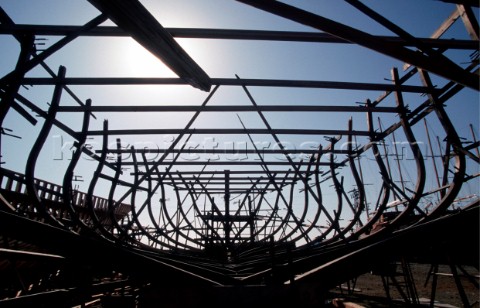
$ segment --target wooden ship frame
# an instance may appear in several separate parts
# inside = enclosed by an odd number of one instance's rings
[[[93,306],[115,303],[116,307],[155,307],[160,302],[169,308],[193,305],[244,307],[325,305],[327,291],[373,269],[401,260],[405,281],[410,277],[406,260],[450,265],[463,305],[472,305],[459,280],[456,266],[471,264],[478,269],[479,255],[478,142],[471,124],[471,136],[460,136],[446,106],[459,92],[479,90],[479,27],[474,11],[479,9],[476,1],[448,1],[453,12],[430,38],[416,37],[361,2],[353,0],[344,1],[365,16],[395,34],[391,36],[375,35],[279,1],[237,1],[255,10],[272,14],[311,28],[314,32],[191,28],[165,28],[140,1],[88,0],[100,13],[82,26],[66,25],[17,24],[0,8],[0,34],[14,38],[20,46],[15,68],[0,79],[1,154],[6,163],[0,170],[0,307],[33,305],[53,307]],[[405,63],[404,69],[392,68],[386,81],[381,83],[285,79],[213,78],[177,43],[177,39],[252,41],[322,44],[340,44],[359,47]],[[80,37],[130,37],[169,67],[179,77],[67,77],[67,67],[49,68],[48,59]],[[173,85],[205,94],[202,102],[188,105],[95,104],[93,99],[80,99],[74,89],[78,86],[92,88],[112,85],[126,87],[149,85],[160,88]],[[324,89],[357,93],[360,101],[347,104],[262,104],[255,94],[256,89],[294,89],[301,91]],[[72,140],[67,163],[49,166],[64,175],[61,179],[46,179],[37,173],[39,166],[49,164],[40,155],[52,134],[59,131]],[[100,115],[114,119],[119,114],[135,117],[164,114],[180,114],[186,118],[184,127],[166,127],[156,122],[132,128],[99,120]],[[314,115],[337,114],[347,119],[333,128],[324,128],[321,121],[313,127],[270,120],[277,114]],[[7,169],[12,140],[32,134],[26,159],[14,169]],[[191,143],[207,136],[242,138],[245,148],[223,148],[214,142],[197,148]],[[222,89],[242,92],[245,104],[210,104]],[[130,146],[136,138],[160,138],[165,135],[174,136],[166,147],[146,148]],[[204,114],[237,118],[238,122],[209,127],[196,124]],[[22,89],[44,87],[52,90],[49,105],[40,105]],[[452,24],[462,23],[470,39],[442,38]],[[283,141],[286,135],[297,140],[317,140],[315,146],[291,148]],[[403,287],[405,303],[419,304],[412,281]],[[29,128],[19,132],[5,125],[13,115]],[[59,38],[41,51],[44,36]],[[244,115],[255,116],[260,128],[250,126]],[[460,51],[469,58],[449,58],[449,51]],[[435,122],[442,131],[429,132],[429,122]],[[468,196],[464,188],[470,184],[478,188]],[[76,123],[63,120],[65,115],[75,115]],[[435,283],[432,284],[431,307],[435,300]],[[478,105],[478,101],[462,102],[465,106]],[[365,91],[379,95],[364,99]],[[28,75],[33,69],[41,70],[43,74]],[[266,148],[259,138],[275,145]],[[78,189],[79,173],[84,190]],[[101,25],[109,19],[115,26]]]

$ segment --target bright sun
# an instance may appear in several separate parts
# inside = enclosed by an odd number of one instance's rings
[[[176,77],[176,75],[160,60],[151,54],[151,53],[138,43],[132,39],[130,39],[124,43],[124,48],[122,48],[122,53],[124,57],[122,57],[129,75],[136,77]]]

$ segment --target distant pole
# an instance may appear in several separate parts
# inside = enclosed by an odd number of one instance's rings
[[[362,183],[365,185],[363,174],[362,165],[360,162],[360,154],[358,157],[358,166],[360,178]],[[368,220],[369,218],[370,220],[370,216],[366,193],[364,195],[365,209]],[[358,144],[357,140],[357,136],[354,136],[355,144],[356,147]]]
[[[383,146],[385,154],[385,155],[387,166],[388,172],[391,179],[392,177],[391,169],[390,165],[387,151],[385,143],[385,141],[383,138]],[[380,117],[378,117],[378,121],[380,130],[380,132],[383,132],[382,123]]]
[[[441,186],[439,178],[438,171],[435,160],[435,156],[434,154],[432,145],[430,137],[426,119],[424,117],[424,124],[425,128],[430,151],[431,152],[433,168],[434,168],[435,176],[437,184],[437,185],[440,189]]]
[[[397,163],[397,167],[399,172],[400,180],[402,188],[402,190],[405,194],[405,188],[402,171],[401,170],[400,161],[399,159],[397,146],[395,134],[396,133],[392,132],[392,136],[394,145],[395,155]]]
[[[253,245],[254,241],[254,236],[255,232],[254,221],[254,213],[252,210],[252,203],[251,196],[248,196],[248,210],[250,229],[250,240]]]
[[[473,126],[472,124],[468,125],[470,126],[471,134],[472,134],[473,142],[475,143],[477,142]],[[477,157],[479,157],[480,159],[480,152],[478,147],[475,147],[477,155]]]
[[[443,173],[442,186],[446,186],[448,179],[448,170],[450,157],[449,155],[450,147],[450,143],[448,137],[446,140],[446,145],[445,154],[442,158],[443,166]],[[437,141],[440,151],[442,151],[442,148],[440,140],[438,136],[437,137]],[[440,192],[442,198],[444,197],[446,193],[446,189],[441,189]]]
[[[227,249],[231,248],[230,247],[230,195],[230,191],[229,193],[230,187],[229,183],[230,179],[230,170],[224,170],[225,178],[225,196],[224,194],[225,201],[225,217],[224,221],[225,225],[225,240]]]

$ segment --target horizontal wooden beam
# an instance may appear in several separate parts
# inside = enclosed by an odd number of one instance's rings
[[[237,189],[230,189],[229,192],[232,193],[239,193],[243,194],[248,193],[261,193],[266,192],[277,191],[277,189],[273,188],[264,188],[266,189],[258,188],[239,188]],[[176,189],[179,191],[191,191],[195,193],[196,194],[206,194],[205,190],[200,190],[196,191],[190,188],[187,188],[181,187]],[[223,193],[225,192],[225,188],[208,188],[207,191],[209,193]]]
[[[389,91],[399,90],[403,92],[420,93],[437,93],[437,89],[429,89],[422,86],[402,85],[396,86],[392,84],[367,83],[355,82],[322,81],[306,80],[290,80],[268,79],[253,79],[211,78],[212,85],[229,86],[244,86],[301,88],[335,89],[354,90]],[[53,85],[57,84],[76,85],[189,85],[186,81],[180,78],[144,77],[69,77],[59,80],[55,78],[37,77],[27,77],[20,82],[24,85]]]
[[[129,187],[135,187],[137,191],[138,190],[144,191],[148,191],[148,189],[144,187],[140,186],[135,186],[131,183],[117,179],[108,175],[106,175],[101,173],[98,175],[99,177],[109,181],[114,182],[119,185]]]
[[[364,105],[352,106],[340,106],[326,105],[322,106],[302,105],[262,105],[257,107],[249,105],[220,105],[212,106],[184,105],[140,105],[118,106],[60,106],[56,111],[63,112],[83,112],[87,111],[94,112],[259,112],[257,111],[266,112],[368,112],[396,113],[399,109],[395,107],[368,107]]]
[[[107,149],[108,153],[116,154],[137,153],[145,153],[149,154],[156,153],[163,153],[167,152],[171,153],[200,154],[259,154],[263,155],[272,154],[317,154],[322,153],[345,154],[349,154],[348,150],[334,149],[333,151],[328,149],[319,151],[320,150],[304,149],[287,149],[283,150],[277,149],[263,149],[258,151],[254,149],[220,149],[216,148],[198,149],[188,149],[184,150],[176,149],[171,150],[169,149],[158,149],[140,148],[133,151],[130,149]],[[103,150],[96,150],[96,153],[101,153]]]
[[[205,186],[207,190],[212,187],[209,186],[217,186],[219,185],[224,186],[228,183],[225,181],[216,182],[212,181],[202,181],[198,182],[194,181],[192,181],[187,184],[196,185],[201,185]],[[239,182],[235,181],[228,181],[229,186],[230,185],[247,185],[246,190],[247,188],[252,187],[253,183],[249,181],[243,181]],[[282,185],[280,184],[287,185],[294,184],[297,182],[295,181],[288,181],[284,182],[281,180],[284,180],[280,178],[276,181],[275,181],[277,185]],[[265,185],[271,183],[269,180],[262,180],[264,181],[257,182],[254,184],[261,185]],[[178,181],[176,185],[182,185],[182,182]],[[168,181],[164,183],[168,184]]]
[[[328,33],[320,32],[280,31],[258,30],[228,29],[194,28],[170,28],[166,27],[165,30],[170,33],[173,37],[178,38],[242,40],[283,41],[325,43],[333,43],[352,44],[350,42],[335,36]],[[24,24],[8,25],[0,24],[0,34],[19,35],[27,33],[42,36],[64,36],[79,30],[79,26],[61,25],[28,25]],[[433,48],[459,49],[474,50],[478,48],[478,44],[471,40],[458,40],[426,38],[417,38],[423,44]],[[100,26],[85,32],[81,32],[80,36],[106,37],[129,37],[130,35],[119,27],[113,26]],[[402,46],[411,46],[410,42],[408,42],[398,37],[388,36],[377,36],[379,39]]]
[[[203,183],[208,183],[208,181],[225,181],[227,177],[185,177],[179,178],[175,173],[171,175],[174,180],[196,181],[200,181]],[[229,180],[234,181],[248,181],[248,183],[252,184],[256,181],[259,180],[266,181],[270,181],[270,180],[266,174],[264,178],[263,176],[257,177],[230,177]],[[278,182],[280,182],[284,180],[297,180],[299,179],[292,176],[287,176],[289,177],[277,177],[274,179]],[[157,180],[162,179],[164,178],[156,177],[149,177],[150,180]],[[167,179],[170,180],[170,178]]]
[[[237,160],[233,161],[177,161],[173,162],[164,161],[159,163],[154,161],[148,162],[137,162],[138,166],[147,165],[172,165],[178,166],[182,165],[201,166],[207,165],[210,166],[236,166],[257,165],[278,166],[291,166],[291,163],[287,161],[270,161],[266,162],[258,161],[246,161]],[[295,162],[295,165],[307,166],[310,163],[306,162]],[[135,164],[132,162],[122,162],[122,166],[131,166]],[[318,166],[330,166],[330,162],[320,162]],[[335,163],[334,166],[343,166],[344,164]],[[276,172],[270,169],[270,171],[272,174]],[[316,164],[312,164],[313,166]]]
[[[364,136],[368,136],[371,134],[367,131],[358,131],[319,129],[271,129],[273,130],[265,129],[226,129],[222,128],[214,129],[208,129],[199,128],[195,129],[130,129],[108,130],[107,134],[111,136],[116,135],[152,135],[150,134],[159,135],[191,134],[212,135],[242,135],[247,134],[268,135],[272,134],[283,135],[341,135]],[[102,136],[105,132],[102,130],[92,130],[87,132],[87,135],[94,136]]]
[[[171,174],[174,175],[180,174],[183,175],[200,175],[198,174],[207,175],[214,175],[219,174],[224,175],[225,171],[212,170],[212,171],[208,170],[204,170],[200,172],[198,171],[179,171]],[[229,170],[229,174],[263,174],[268,176],[262,168],[258,170]],[[298,170],[298,173],[310,175],[317,174],[322,174],[325,172],[318,170],[311,170],[307,172],[307,170]],[[293,171],[283,170],[269,170],[272,175],[278,174],[276,175],[285,174],[293,174]],[[145,175],[145,172],[140,171],[135,174],[141,175]],[[166,174],[166,172],[158,172],[157,175],[162,175]],[[131,173],[129,174],[133,175],[136,173]],[[167,173],[170,174],[170,172]]]

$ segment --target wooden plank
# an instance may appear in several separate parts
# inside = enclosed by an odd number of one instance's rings
[[[471,8],[472,7],[458,4],[457,8],[467,31],[472,40],[476,41],[478,44],[479,38],[479,25],[474,13]]]
[[[264,165],[260,160],[256,161],[240,161],[211,161],[207,163],[206,161],[177,161],[172,164],[176,166],[184,165],[199,166],[203,166],[207,164],[210,166],[229,166]],[[287,161],[269,161],[264,163],[269,166],[291,166],[291,163]],[[155,161],[141,163],[143,162],[137,162],[138,165],[170,165],[173,163],[168,161],[159,162]],[[123,162],[121,166],[131,166],[135,164],[132,162]],[[322,166],[330,166],[330,162],[320,162],[319,165]],[[294,164],[306,166],[310,164],[307,162],[303,162],[301,163],[297,162]],[[344,166],[344,164],[335,164],[335,166]],[[271,173],[273,174],[277,172],[272,170]]]
[[[397,107],[367,107],[364,105],[353,106],[315,105],[264,105],[256,107],[249,105],[221,105],[209,106],[187,105],[146,105],[112,106],[108,106],[60,106],[58,109],[59,112],[83,112],[87,111],[96,112],[256,112],[259,110],[263,112],[365,112],[369,111],[373,112],[392,113],[397,113]]]
[[[42,253],[30,251],[19,250],[15,250],[3,248],[0,248],[0,256],[8,258],[13,258],[16,260],[42,260],[57,261],[61,261],[65,259],[63,256],[51,254]]]
[[[327,43],[332,43],[353,44],[350,42],[327,33],[319,32],[283,31],[259,30],[227,29],[195,28],[166,28],[164,29],[174,37],[179,38],[241,40],[283,41],[300,42]],[[19,35],[27,33],[36,35],[47,36],[65,36],[71,33],[79,31],[79,26],[63,25],[32,25],[22,24],[12,25],[0,24],[0,34]],[[433,48],[464,49],[476,49],[479,47],[475,43],[470,40],[455,40],[443,39],[417,38],[423,44]],[[107,37],[126,37],[131,36],[121,28],[114,26],[99,26],[97,27],[80,33],[79,36]],[[382,40],[402,46],[410,46],[412,44],[398,37],[390,36],[375,36]]]
[[[184,134],[211,135],[237,135],[252,134],[269,135],[273,133],[280,135],[346,135],[369,136],[369,131],[363,131],[332,130],[326,129],[271,129],[273,130],[265,129],[228,129],[220,128],[216,129],[195,128],[191,129],[127,129],[109,130],[107,134],[111,136],[118,135],[149,135],[153,134],[158,135]],[[86,133],[91,136],[100,136],[104,134],[103,130],[91,130]],[[184,151],[188,153],[188,150]]]
[[[245,86],[268,87],[303,88],[330,89],[361,90],[384,91],[395,91],[396,88],[390,84],[351,82],[323,81],[309,80],[290,80],[268,79],[243,79],[239,80],[235,78],[211,78],[213,85],[228,86]],[[65,78],[61,81],[53,78],[37,77],[27,77],[22,80],[22,85],[53,85],[57,84],[78,85],[186,85],[188,83],[180,78],[169,78],[121,77],[69,77]],[[397,89],[403,92],[422,93],[426,93],[431,90],[422,86],[402,85]]]

